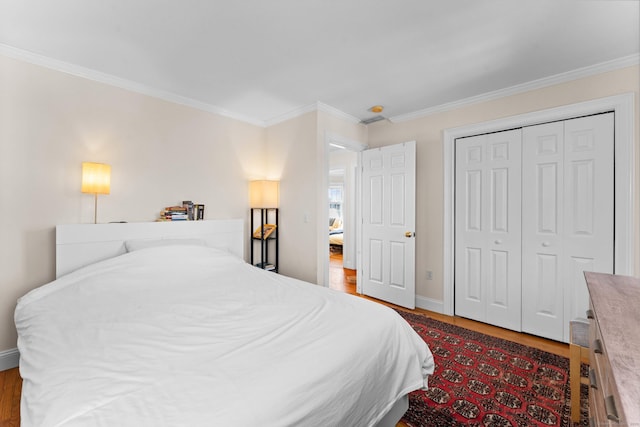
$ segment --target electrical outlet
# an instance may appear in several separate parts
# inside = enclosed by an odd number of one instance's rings
[[[428,280],[432,280],[433,278],[433,272],[431,271],[427,271],[426,278]]]

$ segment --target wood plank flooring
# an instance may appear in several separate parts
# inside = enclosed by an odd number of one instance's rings
[[[18,369],[16,368],[10,370],[0,371],[0,427],[20,427],[20,397],[22,382]]]
[[[424,314],[441,321],[451,323],[469,329],[486,334],[513,341],[566,357],[569,357],[569,348],[567,344],[552,341],[526,334],[511,331],[459,317],[448,316],[416,308],[415,312]],[[22,382],[18,369],[16,368],[0,372],[0,427],[20,427],[20,397]],[[342,268],[342,254],[332,253],[330,257],[330,287],[356,296],[356,271]],[[381,301],[363,296],[362,297],[400,309],[404,309]],[[399,423],[397,427],[404,427],[404,423]]]

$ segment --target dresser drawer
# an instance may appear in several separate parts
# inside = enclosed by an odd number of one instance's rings
[[[591,424],[595,426],[622,426],[626,424],[622,418],[619,410],[620,406],[620,398],[617,389],[605,343],[603,339],[597,316],[591,307],[591,315],[589,332],[590,338],[590,364],[589,379],[590,385],[589,400],[590,416]]]
[[[590,389],[589,394],[589,427],[598,427],[611,426],[607,418],[604,405],[604,398],[599,390]]]

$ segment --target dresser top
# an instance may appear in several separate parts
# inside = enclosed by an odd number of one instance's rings
[[[618,392],[620,396],[623,413],[629,425],[640,425],[640,279],[632,277],[598,273],[585,272],[586,279],[591,301],[600,330],[602,339],[609,361]]]

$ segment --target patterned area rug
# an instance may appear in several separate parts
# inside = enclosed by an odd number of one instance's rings
[[[569,359],[513,342],[493,337],[435,320],[427,317],[397,310],[401,316],[407,320],[430,347],[435,359],[436,370],[429,380],[429,389],[425,391],[416,391],[410,394],[410,407],[401,420],[411,427],[434,426],[442,427],[451,426],[571,426],[570,414]],[[579,425],[587,426],[588,386],[581,386],[581,421]],[[583,365],[583,375],[588,367]]]

